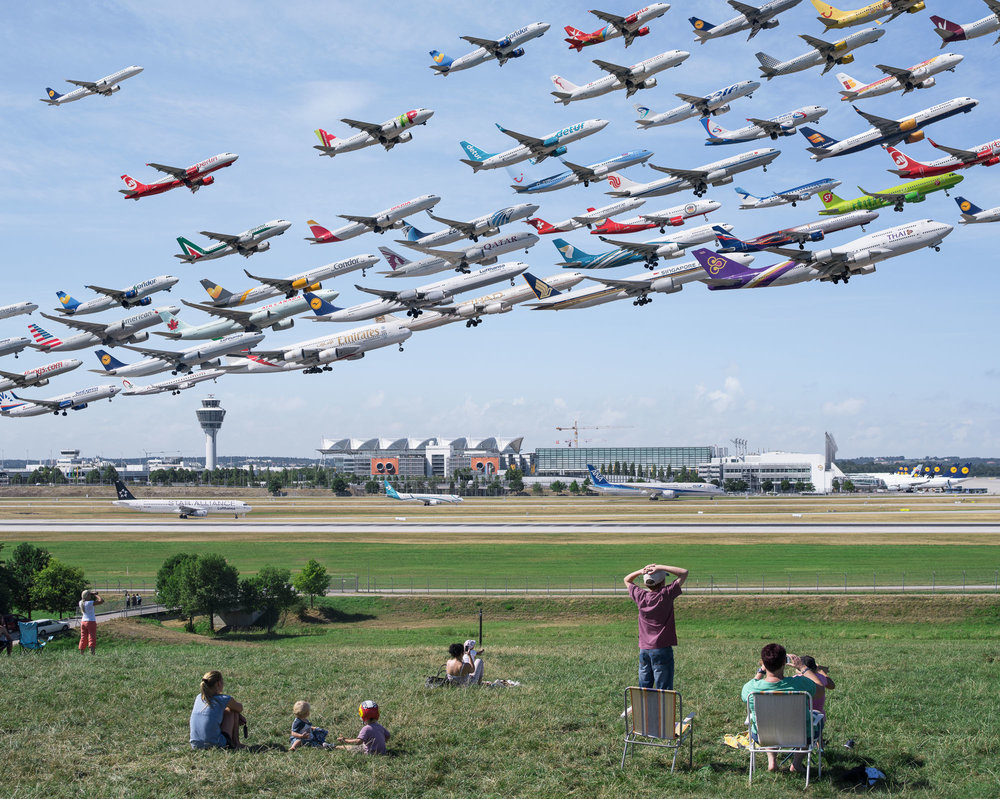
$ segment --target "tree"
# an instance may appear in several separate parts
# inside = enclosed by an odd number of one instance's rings
[[[774,480],[767,478],[761,482],[761,490],[765,493],[771,493],[774,489]]]
[[[290,581],[290,570],[264,566],[256,576],[240,582],[240,596],[246,610],[258,610],[262,612],[261,620],[266,627],[268,633],[272,633],[275,626],[297,599],[297,594]]]
[[[293,580],[294,587],[300,592],[308,595],[311,609],[314,605],[313,599],[317,595],[323,595],[330,584],[330,578],[325,567],[321,565],[314,559],[310,559],[302,570]]]
[[[506,472],[505,477],[509,490],[514,493],[521,493],[524,489],[523,471],[515,466],[510,466]]]
[[[278,496],[281,492],[283,485],[281,479],[277,474],[272,472],[267,479],[267,492],[274,496]]]
[[[839,478],[834,478],[832,482],[832,488],[834,492],[839,492],[841,489],[841,483]]]
[[[12,551],[7,567],[10,583],[11,605],[30,619],[34,607],[34,603],[31,596],[31,588],[37,574],[43,570],[50,562],[51,556],[48,550],[26,543],[21,543]]]
[[[561,494],[566,489],[566,485],[560,480],[555,480],[549,485],[552,491],[557,494]]]
[[[85,476],[84,481],[87,484],[99,484],[101,481],[101,475],[100,470],[95,468],[88,471]]]
[[[378,494],[382,485],[375,478],[369,478],[364,485],[365,493],[371,495]]]
[[[179,604],[183,614],[193,620],[195,615],[208,615],[210,630],[214,633],[214,616],[216,612],[229,609],[238,604],[239,598],[239,577],[238,570],[227,562],[222,555],[210,554],[190,559],[179,565],[179,575],[180,589]]]
[[[536,496],[542,496],[544,493],[544,489],[541,483],[536,482],[532,486],[532,494]]]
[[[31,598],[34,605],[58,613],[60,617],[72,613],[76,607],[82,592],[88,586],[82,569],[65,564],[55,559],[50,559],[46,567],[36,574],[31,589]]]
[[[581,493],[581,489],[579,484],[575,479],[569,484],[569,489],[570,493],[577,496]]]
[[[581,487],[584,494],[587,494],[592,484],[589,476],[584,479]]]
[[[111,484],[119,479],[119,474],[116,468],[111,464],[106,464],[101,471],[100,476],[102,483]]]
[[[11,579],[10,574],[4,561],[0,557],[0,614],[5,614],[10,612],[11,608]],[[3,544],[4,543],[0,542],[0,554],[2,554]]]
[[[159,602],[168,608],[180,607],[181,600],[180,566],[190,560],[196,560],[198,555],[183,553],[178,553],[167,559],[157,572],[156,581],[156,588]]]
[[[845,479],[842,485],[843,492],[853,493],[856,489],[855,484],[849,479]]]
[[[347,475],[337,472],[339,473],[334,474],[330,480],[330,487],[333,493],[340,495],[346,493],[350,485],[350,481]]]
[[[795,483],[795,491],[799,493],[805,492],[805,482],[799,478]]]
[[[791,485],[790,481],[786,478],[782,478],[779,485],[782,492],[786,492],[791,489]]]

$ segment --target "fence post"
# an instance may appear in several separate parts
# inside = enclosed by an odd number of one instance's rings
[[[901,589],[904,594],[905,592],[905,572],[902,573],[901,582]]]
[[[876,574],[877,573],[873,572],[873,593],[876,593]]]
[[[738,594],[739,592],[739,578],[738,573],[735,577],[735,593]]]
[[[962,589],[964,594],[966,591],[966,572],[967,571],[963,570],[963,587]]]
[[[932,594],[935,593],[936,587],[936,571],[932,571]]]

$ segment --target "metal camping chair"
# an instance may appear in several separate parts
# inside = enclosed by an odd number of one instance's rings
[[[40,641],[39,639],[36,622],[18,622],[20,637],[19,643],[22,651],[40,651],[54,638],[51,635]]]
[[[693,763],[693,712],[679,721],[683,713],[681,693],[675,691],[650,688],[628,687],[624,693],[626,731],[621,768],[623,768],[630,746],[654,746],[673,750],[671,773],[674,769],[678,752],[687,741],[689,748],[689,769]],[[654,740],[639,740],[643,738]]]
[[[747,699],[747,711],[752,730],[756,727],[756,737],[751,733],[748,751],[750,755],[749,781],[752,785],[755,768],[755,756],[757,752],[786,753],[802,753],[807,755],[805,784],[808,788],[812,753],[817,752],[818,778],[822,775],[822,749],[821,732],[813,728],[812,697],[806,691],[773,691],[768,692],[752,692]]]

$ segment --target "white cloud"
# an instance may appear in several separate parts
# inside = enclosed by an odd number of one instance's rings
[[[825,414],[841,416],[851,416],[856,415],[864,409],[865,404],[865,400],[860,398],[846,398],[839,401],[828,401],[823,404],[822,409]]]

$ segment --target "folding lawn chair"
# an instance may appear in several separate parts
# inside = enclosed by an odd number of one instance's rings
[[[756,726],[756,739],[751,735],[748,751],[750,755],[749,781],[752,785],[755,768],[755,755],[759,752],[807,754],[805,787],[808,787],[812,753],[817,753],[818,778],[822,772],[822,731],[813,727],[812,696],[803,691],[752,692],[747,699],[747,712],[752,728]]]
[[[624,693],[626,731],[621,768],[623,768],[630,746],[654,746],[673,750],[671,769],[673,773],[678,752],[687,740],[689,748],[689,769],[693,763],[693,711],[680,721],[683,712],[680,692],[650,688],[628,687]]]
[[[18,622],[20,637],[19,643],[22,651],[41,651],[47,643],[54,639],[52,635],[43,640],[39,640],[36,622]]]

